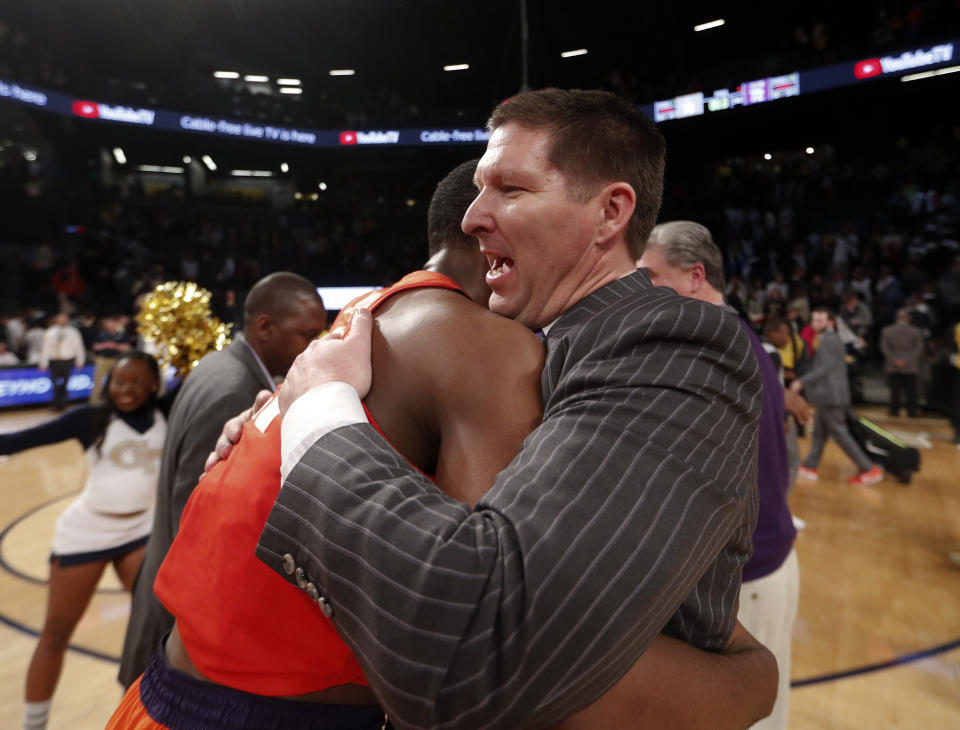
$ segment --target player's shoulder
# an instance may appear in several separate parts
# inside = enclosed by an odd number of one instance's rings
[[[457,291],[437,289],[424,289],[406,292],[377,316],[378,327],[383,335],[401,350],[417,350],[420,355],[429,354],[434,362],[442,362],[444,352],[462,363],[484,361],[493,367],[506,356],[514,359],[537,361],[542,357],[543,347],[534,334],[527,328],[511,320],[494,314]]]

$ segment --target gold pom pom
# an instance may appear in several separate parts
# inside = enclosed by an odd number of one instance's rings
[[[204,355],[224,348],[230,341],[230,325],[222,323],[218,318],[212,316],[209,304],[210,292],[192,282],[167,282],[158,286],[144,298],[140,311],[137,315],[138,331],[144,338],[160,347],[159,358],[163,364],[172,366],[180,377],[186,377]]]

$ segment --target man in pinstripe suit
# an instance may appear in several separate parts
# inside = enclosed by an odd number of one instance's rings
[[[547,360],[541,383],[545,409],[543,422],[473,510],[446,497],[394,452],[368,423],[358,399],[369,389],[369,314],[360,313],[346,339],[317,342],[297,361],[282,392],[284,484],[258,545],[258,557],[291,581],[297,566],[322,593],[322,605],[356,656],[398,728],[529,728],[546,726],[592,703],[624,674],[661,630],[704,649],[722,649],[735,621],[737,592],[756,517],[756,426],[761,404],[757,363],[735,318],[718,308],[653,287],[647,274],[633,265],[659,211],[664,160],[663,142],[654,126],[630,105],[605,92],[547,90],[522,94],[499,106],[491,119],[492,136],[477,171],[479,194],[464,219],[463,230],[479,238],[490,265],[491,309],[546,331]]]

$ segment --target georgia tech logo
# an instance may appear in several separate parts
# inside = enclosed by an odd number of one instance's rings
[[[108,455],[110,462],[119,469],[140,469],[149,474],[156,473],[161,454],[161,449],[152,449],[137,441],[122,442],[115,446]]]

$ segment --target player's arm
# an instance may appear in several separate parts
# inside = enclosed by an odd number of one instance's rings
[[[776,698],[778,675],[776,661],[772,654],[738,623],[725,653],[712,653],[699,650],[681,641],[662,635],[658,636],[636,664],[618,683],[594,703],[553,726],[548,730],[594,730],[598,728],[656,728],[660,730],[683,730],[708,727],[714,730],[742,730],[770,714]]]

